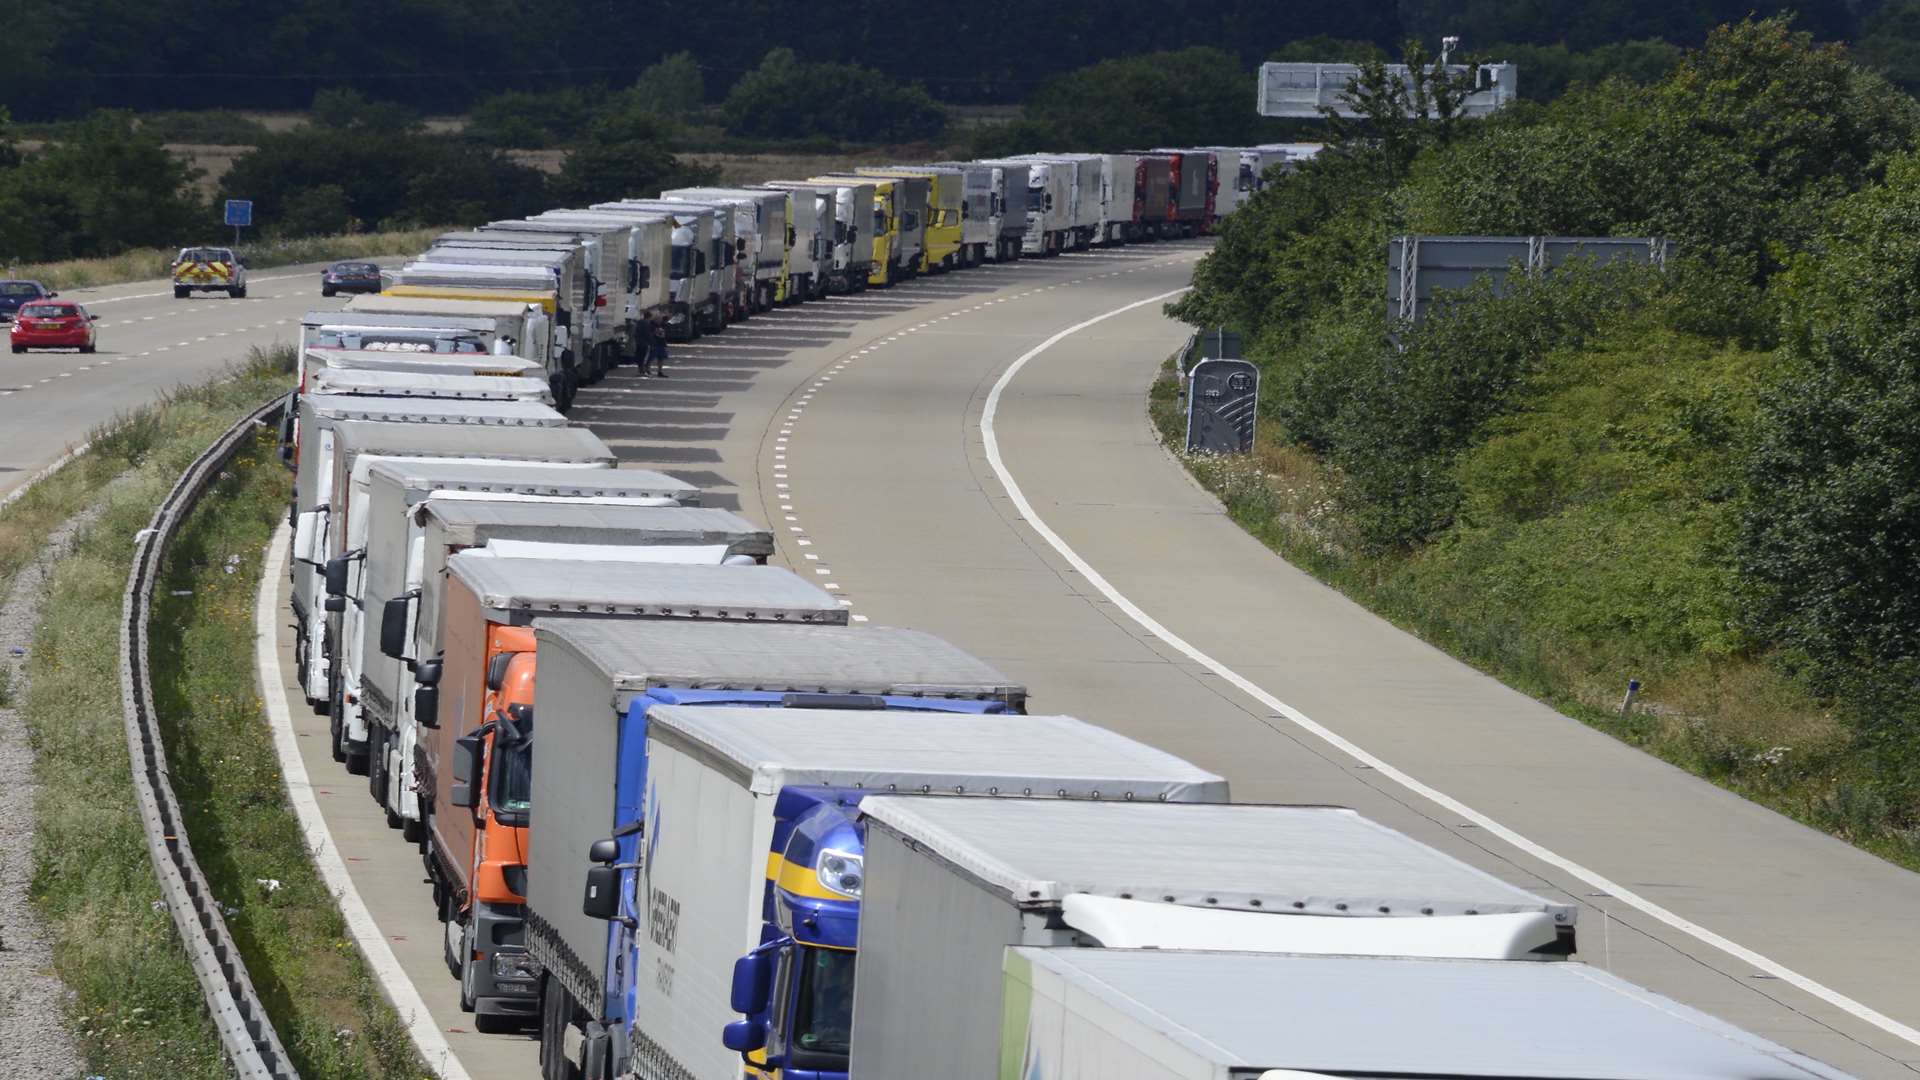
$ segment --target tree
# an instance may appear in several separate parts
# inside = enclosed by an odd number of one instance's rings
[[[760,65],[740,78],[720,108],[728,132],[743,136],[786,139],[820,137],[852,143],[893,143],[937,137],[946,127],[946,113],[917,85],[899,83],[871,69],[849,64],[802,62],[792,49],[778,48],[767,53]]]
[[[1892,0],[1870,19],[1854,47],[1854,55],[1859,62],[1878,71],[1910,94],[1920,90],[1920,0]]]
[[[663,58],[643,70],[635,82],[625,93],[628,105],[662,116],[683,117],[699,111],[705,104],[704,74],[691,52],[682,51]]]
[[[1235,56],[1219,49],[1197,47],[1102,62],[1046,81],[1022,111],[1026,127],[1008,132],[1024,141],[1043,140],[1051,144],[1019,147],[1026,150],[1063,149],[1110,151],[1153,145],[1232,145],[1255,141],[1263,123],[1255,111],[1255,77]]]
[[[646,196],[667,188],[708,184],[718,177],[715,168],[684,163],[669,150],[665,138],[669,129],[663,121],[640,112],[606,117],[592,125],[585,140],[570,152],[552,186],[555,197],[574,206]]]
[[[1401,62],[1407,72],[1404,78],[1376,59],[1361,63],[1359,73],[1340,95],[1341,102],[1358,116],[1348,117],[1332,108],[1322,107],[1329,145],[1337,147],[1360,144],[1377,149],[1379,162],[1392,179],[1403,175],[1421,149],[1450,142],[1463,121],[1462,106],[1477,82],[1478,65],[1469,64],[1463,72],[1450,72],[1417,41],[1410,40],[1404,44]]]
[[[388,133],[417,132],[422,127],[417,110],[395,102],[370,100],[359,91],[349,88],[330,88],[315,92],[310,108],[310,120],[317,126],[339,130],[359,130]]]
[[[570,143],[581,137],[599,112],[606,97],[603,91],[563,88],[544,92],[513,91],[491,97],[478,104],[470,115],[466,134],[490,147],[545,148]]]
[[[168,246],[210,220],[204,205],[193,195],[190,171],[153,137],[139,133],[129,113],[99,113],[85,122],[74,133],[0,176],[0,258],[39,260],[112,254],[135,246]]]

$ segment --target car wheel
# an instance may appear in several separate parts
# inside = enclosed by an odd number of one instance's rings
[[[332,286],[329,285],[322,288],[322,296],[330,298],[336,296],[336,289]]]
[[[191,289],[177,286],[173,288],[174,299],[185,299],[189,297]]]
[[[84,354],[92,354],[96,352],[96,345],[92,344],[88,344],[80,347],[79,351]]]
[[[22,354],[27,351],[27,347],[22,345],[11,345],[11,351],[15,354]]]
[[[228,290],[230,298],[237,299],[247,298],[247,290],[245,286],[239,286]]]

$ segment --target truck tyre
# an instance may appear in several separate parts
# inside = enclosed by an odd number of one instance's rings
[[[418,845],[424,841],[424,824],[417,820],[402,819],[400,827],[403,840]]]
[[[329,704],[327,709],[330,731],[330,748],[333,759],[337,762],[344,762],[346,758],[342,692],[337,680],[329,676]]]
[[[191,291],[188,287],[173,286],[173,294],[175,299],[185,299],[189,297]]]
[[[439,903],[439,917],[443,924],[443,959],[451,975],[458,980],[463,974],[462,956],[465,943],[465,931],[458,921],[458,914],[454,906],[452,891],[436,881],[434,891]],[[463,1008],[469,1007],[463,1001]]]
[[[574,1007],[570,994],[563,985],[548,975],[542,975],[542,986],[539,1037],[539,1062],[542,1080],[582,1080],[581,1071],[575,1063],[567,1059],[564,1048],[567,1030],[573,1022]]]
[[[565,383],[561,375],[556,374],[549,377],[549,389],[557,410],[564,413],[568,406],[564,393]]]

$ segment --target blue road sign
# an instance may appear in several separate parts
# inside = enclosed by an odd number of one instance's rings
[[[251,227],[253,204],[251,200],[230,199],[225,201],[224,224],[237,227]]]

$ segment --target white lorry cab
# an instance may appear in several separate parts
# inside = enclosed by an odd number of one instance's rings
[[[1074,231],[1072,212],[1073,186],[1073,170],[1046,160],[1020,158],[988,162],[988,164],[1017,165],[1027,169],[1027,189],[1024,195],[1024,227],[1021,244],[1021,255],[1032,258],[1056,255],[1071,244]]]
[[[653,319],[665,319],[671,315],[671,260],[674,226],[670,218],[662,214],[639,216],[580,209],[563,209],[544,212],[529,219],[534,222],[547,222],[623,230],[626,237],[623,290],[628,307],[625,313],[636,342],[645,341],[641,325]]]
[[[700,216],[706,223],[706,272],[720,299],[719,320],[706,327],[709,332],[718,332],[730,323],[750,318],[756,309],[753,300],[756,284],[751,265],[742,255],[748,238],[739,232],[743,220],[751,215],[737,204],[661,198],[623,200],[617,203],[593,205],[595,210],[613,207],[669,214],[685,225],[689,214]]]
[[[871,191],[869,186],[864,212],[850,189],[822,182],[770,181],[763,187],[786,191],[793,197],[810,196],[815,204],[821,249],[816,255],[817,296],[829,293],[844,294],[864,286],[871,255],[871,237],[865,237],[865,257],[856,259],[855,250],[861,233],[871,225]]]
[[[1026,226],[1028,167],[1024,162],[1002,161],[976,161],[964,163],[989,170],[991,199],[987,210],[994,239],[992,250],[995,261],[1012,261],[1020,257]]]
[[[658,292],[659,314],[666,319],[669,335],[679,340],[691,340],[706,332],[717,332],[725,327],[731,290],[726,273],[712,264],[720,244],[714,211],[680,203],[677,209],[656,209],[625,203],[604,203],[567,214],[605,215],[634,222],[637,229],[665,228],[665,260],[653,276],[653,286]]]
[[[754,188],[781,192],[786,197],[788,282],[785,299],[789,304],[818,299],[825,295],[833,260],[833,239],[836,209],[832,197],[815,189],[797,189],[776,184],[761,184]]]
[[[1102,193],[1103,169],[1099,154],[1034,154],[1020,156],[1026,160],[1047,163],[1055,174],[1062,177],[1067,194],[1069,235],[1067,246],[1074,249],[1084,248],[1091,244],[1099,230],[1102,217]]]
[[[766,311],[785,298],[788,272],[786,202],[785,193],[762,190],[727,188],[682,188],[661,192],[662,199],[731,206],[736,209],[736,231],[740,244],[738,255],[742,269],[753,281],[753,310]]]

